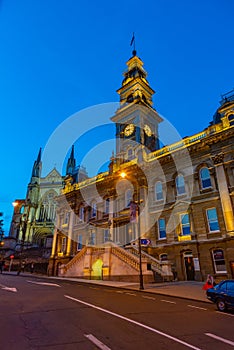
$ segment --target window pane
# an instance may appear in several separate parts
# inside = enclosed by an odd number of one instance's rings
[[[165,220],[166,219],[162,218],[161,219],[160,218],[158,222],[159,232],[159,238],[166,238],[166,225]]]
[[[185,193],[184,177],[182,175],[178,175],[180,176],[177,176],[176,180],[177,194],[181,194]]]
[[[207,210],[207,215],[209,227],[209,230],[210,232],[215,231],[219,231],[220,228],[219,227],[217,216],[217,213],[215,208],[212,208]]]

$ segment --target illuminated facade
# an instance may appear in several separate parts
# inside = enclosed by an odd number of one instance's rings
[[[154,92],[148,83],[142,61],[134,53],[128,62],[122,86],[118,91],[120,98],[120,107],[111,119],[116,125],[116,155],[111,158],[108,171],[91,178],[78,182],[71,176],[67,176],[62,193],[57,199],[58,204],[52,252],[49,273],[67,276],[77,276],[85,278],[94,278],[135,280],[139,272],[139,260],[137,242],[138,235],[148,243],[143,245],[142,260],[144,278],[148,281],[161,277],[162,280],[203,280],[209,272],[217,279],[234,278],[234,222],[233,215],[234,193],[234,148],[233,144],[234,120],[234,92],[224,96],[211,124],[203,131],[172,144],[160,148],[158,125],[162,120],[152,105],[152,96]],[[139,210],[133,221],[131,203],[137,203]]]

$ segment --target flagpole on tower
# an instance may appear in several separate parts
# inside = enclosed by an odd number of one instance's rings
[[[132,37],[130,44],[130,46],[133,46],[133,51],[132,52],[133,56],[136,56],[135,41],[135,36],[134,31]]]

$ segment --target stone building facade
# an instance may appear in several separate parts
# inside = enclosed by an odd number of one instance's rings
[[[225,278],[234,278],[234,221],[233,216],[234,194],[234,145],[233,141],[234,125],[234,92],[224,96],[211,124],[200,133],[182,139],[176,143],[160,147],[160,136],[158,132],[158,126],[162,119],[152,105],[152,96],[154,92],[147,80],[147,75],[142,63],[135,51],[128,62],[121,88],[117,91],[120,96],[120,106],[111,120],[116,124],[116,154],[111,157],[108,171],[83,181],[75,181],[73,176],[67,176],[61,195],[57,197],[57,208],[56,223],[49,269],[50,273],[88,278],[125,279],[134,280],[142,266],[145,280],[156,279],[158,275],[165,280],[177,279],[182,280],[204,280],[207,274],[211,272],[217,280]]]

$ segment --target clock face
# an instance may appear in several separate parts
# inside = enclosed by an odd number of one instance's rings
[[[125,136],[129,136],[134,133],[135,128],[134,124],[129,124],[124,128],[124,132]]]
[[[152,136],[152,132],[150,127],[146,124],[145,123],[144,130],[147,136],[150,136],[148,137]]]

